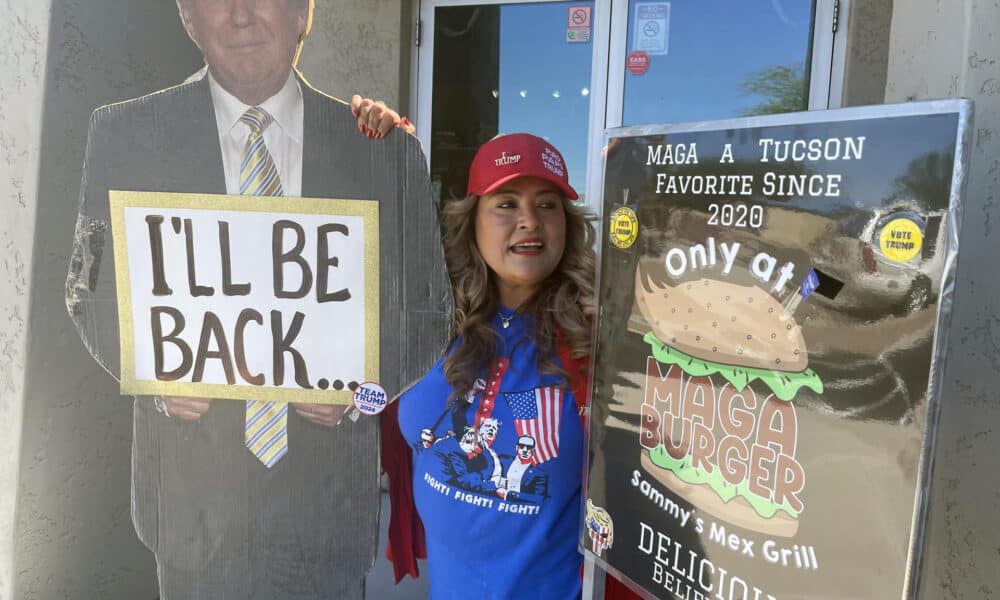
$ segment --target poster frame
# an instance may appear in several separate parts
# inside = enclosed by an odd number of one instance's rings
[[[916,472],[915,495],[904,574],[902,600],[910,600],[919,597],[924,547],[938,425],[940,419],[942,391],[955,294],[960,234],[963,216],[962,200],[967,185],[974,116],[974,102],[965,98],[956,98],[798,112],[708,121],[667,124],[638,125],[605,129],[600,179],[591,205],[597,210],[599,236],[596,244],[597,264],[602,265],[603,244],[608,235],[604,195],[607,175],[607,150],[615,139],[620,138],[758,128],[903,117],[957,114],[955,150],[948,201],[947,250],[944,258],[932,347],[927,395],[927,409]],[[657,598],[590,550],[586,541],[586,522],[580,528],[579,548],[588,566],[594,565],[627,585],[638,597],[653,600]],[[589,450],[585,455],[581,515],[585,515],[591,456]],[[602,317],[600,267],[595,277],[596,315]],[[600,330],[594,327],[591,347],[596,349]],[[597,352],[591,354],[590,372],[595,373]],[[588,394],[588,407],[593,400],[594,389],[592,381]],[[591,427],[592,411],[587,412],[588,440]]]

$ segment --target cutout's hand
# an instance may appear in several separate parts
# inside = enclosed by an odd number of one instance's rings
[[[163,396],[163,402],[169,416],[187,420],[197,420],[207,412],[210,406],[211,400],[203,398]]]
[[[312,404],[292,403],[291,405],[299,415],[308,420],[319,425],[327,427],[335,427],[349,406],[344,405]]]
[[[384,102],[362,97],[358,95],[353,95],[351,101],[351,108],[358,121],[359,132],[372,139],[380,139],[390,132],[394,127],[398,127],[411,135],[415,133],[415,129],[408,119],[402,117],[395,111],[387,107]]]

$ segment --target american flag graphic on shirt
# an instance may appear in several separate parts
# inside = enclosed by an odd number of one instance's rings
[[[532,459],[534,464],[540,464],[558,456],[561,412],[564,395],[561,388],[551,386],[522,392],[505,392],[504,396],[515,420],[515,428],[519,436],[531,436],[535,441],[535,451]]]

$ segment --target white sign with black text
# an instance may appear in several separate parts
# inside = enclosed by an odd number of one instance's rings
[[[121,337],[122,393],[167,394],[243,399],[277,399],[300,402],[348,403],[358,384],[378,378],[378,205],[372,201],[358,201],[112,192]]]

